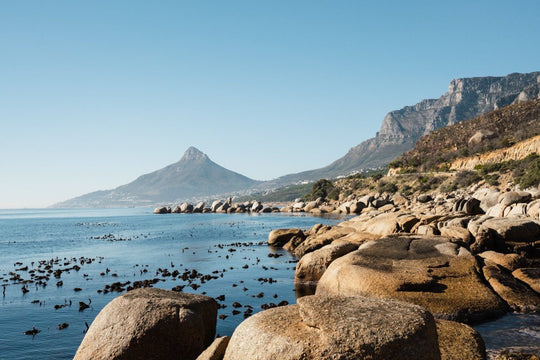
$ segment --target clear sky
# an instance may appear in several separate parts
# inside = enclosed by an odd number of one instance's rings
[[[18,1],[0,0],[0,208],[41,207],[95,190],[110,189],[179,160],[188,146],[195,146],[220,165],[255,179],[264,180],[325,166],[343,155],[352,147],[376,134],[386,113],[426,98],[439,98],[454,78],[540,71],[540,0],[396,1],[254,1],[24,0]]]

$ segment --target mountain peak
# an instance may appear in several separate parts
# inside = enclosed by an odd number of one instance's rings
[[[208,158],[206,154],[202,152],[198,149],[192,146],[190,146],[186,151],[183,156],[181,160],[186,161],[200,160],[204,160]]]

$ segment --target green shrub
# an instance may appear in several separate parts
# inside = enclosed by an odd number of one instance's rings
[[[479,181],[482,179],[479,174],[475,171],[461,171],[456,174],[454,181],[455,186],[458,188],[462,188],[467,187],[474,183]]]
[[[313,184],[310,194],[306,195],[306,200],[314,200],[320,197],[321,198],[326,199],[337,200],[339,197],[339,189],[334,186],[332,182],[326,179],[321,179]]]
[[[518,163],[516,164],[514,172],[515,181],[519,184],[522,189],[539,186],[540,182],[540,157],[537,153],[532,153]]]
[[[415,186],[414,190],[416,191],[425,192],[434,189],[436,189],[439,185],[441,183],[447,178],[445,177],[435,177],[431,175],[422,175],[417,178],[418,183],[419,184]]]
[[[377,189],[378,192],[394,193],[398,191],[398,187],[395,183],[389,182],[380,181],[378,184]]]
[[[406,184],[404,184],[401,188],[401,192],[404,196],[408,196],[412,195],[413,191],[412,187],[410,185]]]

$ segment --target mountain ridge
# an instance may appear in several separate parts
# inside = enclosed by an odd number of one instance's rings
[[[256,187],[261,182],[224,168],[214,162],[204,153],[191,145],[179,161],[160,169],[140,176],[131,182],[111,190],[100,190],[58,203],[52,207],[103,207],[152,205],[205,197],[213,195],[220,195]]]
[[[436,129],[461,122],[514,103],[540,98],[540,71],[529,73],[514,73],[504,76],[492,76],[451,79],[447,92],[437,99],[424,99],[413,105],[389,112],[383,120],[380,130],[375,137],[364,141],[353,147],[342,157],[322,168],[283,176],[270,182],[276,185],[306,181],[315,181],[322,178],[334,178],[348,175],[368,169],[373,169],[382,167],[406,151],[411,150],[418,139]]]
[[[84,195],[53,205],[55,207],[75,206],[80,207],[154,205],[165,203],[224,196],[240,192],[246,193],[274,189],[288,185],[316,181],[323,178],[332,179],[382,167],[405,152],[412,149],[417,140],[434,130],[461,122],[514,103],[540,98],[540,72],[525,73],[514,73],[504,76],[495,76],[464,78],[451,80],[447,92],[437,99],[424,99],[413,105],[389,112],[385,117],[376,136],[353,147],[342,157],[322,168],[286,175],[264,182],[254,180],[226,169],[211,161],[206,154],[193,147],[189,147],[178,162],[148,174],[142,175],[132,182],[118,187],[112,190],[103,190]]]

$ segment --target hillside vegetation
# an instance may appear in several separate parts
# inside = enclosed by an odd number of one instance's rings
[[[343,201],[352,195],[359,196],[371,193],[399,193],[409,196],[432,192],[448,193],[480,183],[492,186],[518,186],[522,189],[540,186],[540,155],[535,152],[521,153],[522,157],[495,162],[481,163],[483,158],[489,159],[491,154],[502,150],[510,154],[510,150],[524,143],[535,141],[540,133],[540,99],[530,101],[512,105],[503,108],[458,124],[437,130],[419,140],[411,151],[405,153],[388,165],[391,176],[384,176],[381,172],[371,174],[370,176],[358,175],[335,181],[333,185],[339,192],[339,199]],[[458,160],[477,155],[477,164],[472,169],[453,171],[449,167]]]
[[[464,122],[436,130],[427,136],[420,139],[412,150],[407,152],[389,164],[389,168],[400,168],[402,173],[407,172],[419,172],[448,170],[451,162],[459,157],[481,154],[497,149],[505,148],[523,140],[540,134],[540,98],[526,102],[511,105]]]
[[[539,186],[540,182],[540,155],[535,152],[521,151],[517,159],[513,150],[528,142],[538,142],[540,131],[540,99],[514,104],[461,123],[437,130],[419,140],[411,151],[405,153],[388,165],[391,175],[387,176],[387,170],[373,171],[336,180],[321,179],[314,183],[290,186],[238,198],[239,201],[254,198],[267,202],[290,202],[299,197],[308,201],[321,198],[327,201],[345,201],[349,198],[375,193],[386,194],[400,193],[409,196],[432,192],[449,193],[481,182],[491,186],[511,186],[518,185],[522,189]],[[489,159],[494,153],[501,153],[501,148],[504,153],[513,153],[514,158],[482,163],[482,159]],[[452,170],[451,165],[460,161],[464,162],[472,157],[475,159],[475,165],[469,169]]]

